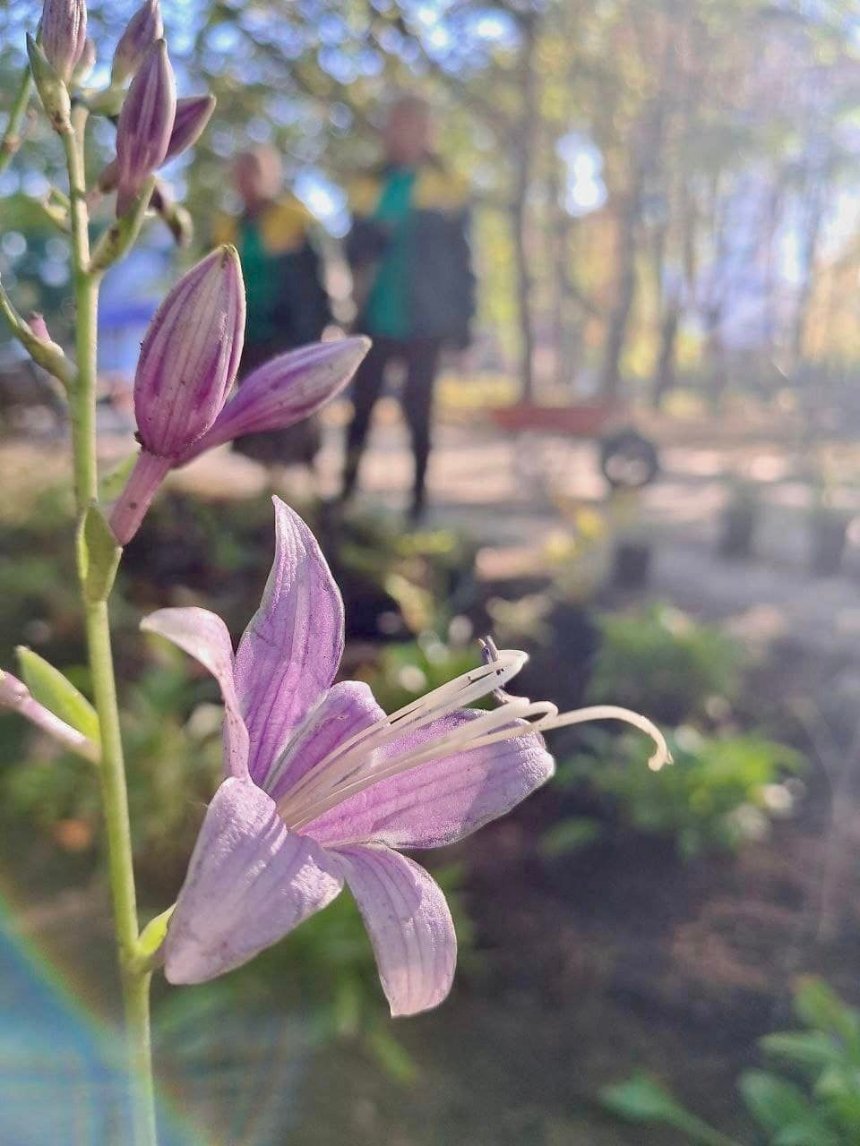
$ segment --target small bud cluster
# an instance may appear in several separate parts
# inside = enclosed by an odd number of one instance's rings
[[[279,356],[252,373],[231,398],[244,343],[245,291],[237,250],[224,245],[185,273],[158,308],[143,342],[134,384],[134,402],[141,452],[109,519],[120,545],[132,539],[167,472],[191,461],[204,451],[250,433],[282,429],[310,415],[346,385],[370,345],[366,339],[356,338],[322,343]],[[113,55],[110,86],[102,92],[76,91],[75,96],[90,112],[116,118],[116,156],[97,177],[100,193],[116,192],[117,222],[103,235],[90,260],[90,273],[99,274],[131,246],[148,207],[162,215],[180,242],[188,238],[187,213],[154,178],[157,170],[195,144],[213,112],[215,100],[210,94],[177,99],[175,79],[165,39],[159,0],[144,0],[123,31]],[[40,38],[28,41],[32,76],[56,131],[72,135],[72,89],[80,86],[95,64],[95,49],[87,37],[86,0],[45,0]],[[18,335],[35,358],[58,376],[73,370],[37,315],[29,323],[16,319]]]

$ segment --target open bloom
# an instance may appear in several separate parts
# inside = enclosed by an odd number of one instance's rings
[[[276,357],[252,373],[228,402],[227,397],[236,376],[244,340],[245,296],[240,263],[234,247],[220,246],[181,278],[158,308],[144,339],[134,381],[134,401],[141,451],[131,475],[111,515],[111,525],[121,545],[133,537],[166,474],[207,450],[244,434],[284,428],[310,415],[346,385],[369,347],[368,339],[354,338],[316,344]]]
[[[438,1005],[450,990],[456,959],[456,935],[443,893],[428,873],[399,850],[439,847],[460,840],[515,806],[553,775],[554,763],[537,729],[578,722],[592,715],[627,718],[661,740],[653,726],[624,710],[606,708],[559,716],[553,704],[506,696],[494,711],[477,711],[467,706],[504,687],[526,660],[522,652],[493,650],[490,661],[387,717],[365,683],[350,681],[333,684],[343,648],[343,608],[338,589],[311,533],[296,514],[275,498],[277,534],[275,559],[262,601],[234,656],[229,634],[220,618],[199,608],[164,609],[148,617],[142,627],[167,637],[197,659],[218,679],[225,705],[225,778],[209,806],[163,947],[166,977],[173,983],[199,983],[237,967],[329,903],[347,883],[358,904],[374,949],[381,981],[394,1015],[410,1015]]]

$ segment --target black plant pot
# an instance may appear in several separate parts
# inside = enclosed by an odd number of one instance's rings
[[[723,513],[718,544],[718,552],[720,556],[732,560],[749,559],[753,554],[753,546],[759,508],[756,504],[744,502],[733,502],[728,505]]]
[[[814,576],[833,576],[839,572],[845,551],[849,521],[844,515],[839,514],[819,513],[810,519],[810,569]]]

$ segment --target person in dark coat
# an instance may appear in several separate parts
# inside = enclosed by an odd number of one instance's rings
[[[319,339],[331,319],[330,302],[323,281],[323,265],[317,241],[318,222],[295,195],[283,193],[280,157],[271,147],[263,146],[241,152],[234,161],[233,181],[244,206],[239,216],[222,216],[215,225],[215,242],[235,244],[240,257],[246,289],[247,311],[245,342],[239,370],[239,381],[274,356]],[[285,430],[269,431],[237,439],[233,449],[268,466],[299,461],[312,464],[320,445],[319,423],[313,418]]]
[[[348,189],[352,221],[345,251],[353,274],[358,331],[371,337],[373,344],[352,382],[353,418],[348,429],[341,499],[348,500],[354,492],[374,406],[381,395],[388,365],[397,361],[406,371],[400,401],[410,432],[415,465],[411,517],[417,522],[425,507],[427,466],[430,457],[433,397],[442,348],[464,348],[469,344],[475,292],[468,235],[468,185],[452,173],[432,151],[432,120],[428,104],[418,97],[402,97],[390,108],[383,132],[384,162],[352,181]]]

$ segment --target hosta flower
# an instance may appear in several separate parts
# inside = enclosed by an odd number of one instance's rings
[[[131,17],[117,44],[112,64],[111,79],[113,84],[121,84],[131,75],[135,73],[152,45],[162,38],[164,32],[159,0],[144,0],[143,4]]]
[[[40,42],[43,53],[59,78],[68,83],[85,49],[87,24],[87,13],[85,0],[45,0],[42,17]]]
[[[141,451],[131,476],[112,513],[110,522],[120,544],[126,544],[137,530],[162,481],[171,468],[183,465],[205,450],[245,434],[286,427],[308,416],[346,385],[370,344],[362,337],[312,345],[276,358],[251,374],[230,401],[226,399],[236,376],[244,339],[245,297],[240,263],[234,247],[224,246],[213,252],[183,276],[158,309],[144,338],[134,384],[134,401]]]
[[[450,990],[456,959],[456,937],[445,897],[429,874],[400,850],[438,847],[458,841],[515,806],[552,776],[554,763],[537,729],[579,722],[594,714],[628,719],[660,738],[655,729],[636,715],[609,708],[558,716],[553,704],[503,696],[499,708],[483,712],[467,707],[502,688],[527,659],[518,651],[494,652],[490,661],[387,717],[365,683],[350,681],[333,684],[343,649],[343,609],[339,592],[312,535],[297,515],[275,498],[277,531],[275,560],[260,607],[234,654],[227,629],[217,616],[199,608],[164,609],[146,619],[143,628],[167,637],[197,659],[218,679],[225,705],[225,778],[208,808],[162,949],[166,976],[173,983],[200,983],[239,966],[329,903],[347,883],[359,906],[374,949],[381,981],[394,1015],[414,1014],[439,1004]]]
[[[121,109],[117,126],[116,148],[117,156],[117,214],[121,216],[129,211],[147,179],[165,161],[173,129],[176,111],[175,81],[165,42],[159,39],[149,50],[135,75]]]
[[[160,167],[181,154],[193,145],[201,135],[213,113],[217,99],[212,95],[203,95],[179,98],[176,102],[175,114],[165,154],[156,167]],[[119,182],[119,160],[114,159],[104,167],[98,178],[99,189],[106,193],[116,189]]]

